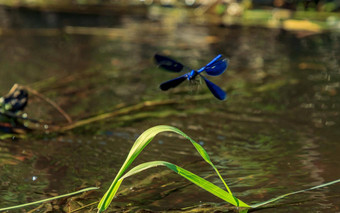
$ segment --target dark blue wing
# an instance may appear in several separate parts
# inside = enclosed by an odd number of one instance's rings
[[[216,76],[220,75],[225,71],[228,66],[228,60],[222,57],[221,58],[217,60],[212,63],[209,63],[209,64],[205,66],[203,71],[205,71],[208,75],[212,76]]]
[[[221,59],[222,58],[224,57],[220,54],[218,55],[207,64],[206,66],[208,66],[216,61]]]
[[[184,66],[180,63],[168,57],[157,54],[156,53],[154,57],[156,62],[160,67],[161,67],[169,71],[176,72],[181,72],[183,70]]]
[[[160,89],[164,91],[169,90],[167,89],[173,88],[177,86],[187,79],[187,74],[184,75],[171,80],[165,82],[160,85]]]
[[[217,99],[221,100],[225,100],[227,95],[226,92],[225,92],[219,87],[213,83],[203,76],[201,74],[201,76],[204,80],[207,86],[212,93]]]

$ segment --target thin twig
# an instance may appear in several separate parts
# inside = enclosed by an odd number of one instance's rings
[[[19,86],[19,85],[15,83],[12,87],[8,93],[9,94],[13,93]]]
[[[59,129],[54,130],[57,131],[64,132],[81,126],[96,122],[110,118],[116,117],[122,115],[123,115],[146,108],[165,105],[182,103],[188,101],[199,100],[203,100],[211,97],[209,93],[209,95],[195,96],[197,97],[186,99],[175,99],[163,100],[147,101],[137,104],[131,106],[127,106],[113,111],[98,115],[69,124],[59,128]]]
[[[68,123],[72,123],[72,120],[70,116],[58,105],[53,101],[47,97],[43,95],[37,91],[27,86],[22,86],[26,89],[33,94],[45,101],[55,108],[68,122]]]
[[[0,115],[4,115],[9,117],[14,118],[25,120],[27,120],[34,123],[42,123],[44,122],[40,121],[26,117],[25,117],[21,115],[16,115],[15,113],[8,111],[0,111]]]
[[[159,101],[147,101],[134,105],[122,108],[121,109],[106,113],[102,114],[92,117],[75,122],[60,128],[59,132],[60,131],[65,131],[73,129],[77,127],[81,126],[95,122],[106,119],[129,113],[133,111],[137,111],[145,107],[149,107],[153,106],[162,105],[172,104],[178,102],[175,100],[163,100]]]
[[[194,10],[196,14],[197,13],[198,15],[202,15],[204,14],[210,9],[215,6],[222,1],[219,0],[215,0],[208,3],[209,4],[201,5]]]
[[[28,211],[27,213],[33,213],[37,211],[45,205],[45,203],[42,204],[37,207],[33,209]]]
[[[69,213],[72,213],[80,210],[88,207],[96,204],[100,202],[99,201],[95,201],[95,202],[88,204],[76,209],[69,211]]]

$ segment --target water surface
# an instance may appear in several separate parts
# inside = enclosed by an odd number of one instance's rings
[[[75,120],[83,119],[121,107],[134,105],[147,101],[157,101],[178,100],[173,103],[147,107],[123,115],[93,123],[63,133],[33,132],[25,139],[8,139],[0,141],[0,164],[1,170],[0,207],[24,203],[97,185],[101,187],[100,191],[78,199],[78,205],[97,201],[107,189],[123,162],[135,139],[145,130],[153,126],[163,124],[175,126],[203,145],[237,197],[250,204],[267,200],[285,193],[310,187],[339,178],[339,108],[340,99],[339,88],[339,76],[340,34],[332,32],[304,36],[300,33],[281,30],[250,27],[223,27],[209,24],[209,20],[195,19],[186,11],[164,8],[151,8],[146,16],[118,15],[111,19],[107,17],[87,25],[64,15],[57,16],[64,24],[51,25],[24,23],[6,28],[0,38],[0,93],[5,94],[14,83],[30,86],[57,103]],[[121,192],[112,204],[111,211],[177,211],[185,209],[195,211],[203,210],[228,211],[230,206],[167,170],[160,168],[150,170],[126,180],[121,187]],[[223,54],[230,59],[229,69],[222,76],[208,78],[228,92],[228,99],[222,102],[215,99],[203,84],[197,88],[186,83],[167,92],[158,89],[159,83],[178,76],[158,69],[153,63],[152,57],[155,52],[163,52],[193,68],[199,68],[218,54]],[[218,178],[207,164],[201,160],[190,143],[182,138],[172,134],[162,134],[156,138],[137,159],[137,163],[154,160],[165,160],[183,167],[221,186]],[[332,186],[287,198],[271,208],[259,209],[258,212],[339,212],[339,185]],[[65,125],[65,120],[53,107],[32,94],[26,111],[30,117]],[[51,203],[54,210],[64,208],[66,200]]]

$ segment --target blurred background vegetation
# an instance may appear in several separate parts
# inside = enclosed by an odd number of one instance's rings
[[[138,15],[150,15],[150,10],[156,6],[176,8],[184,8],[194,12],[194,16],[212,16],[211,21],[223,25],[251,25],[264,26],[274,28],[282,28],[290,30],[306,30],[310,31],[331,30],[340,30],[340,17],[339,13],[340,7],[340,0],[304,0],[300,1],[296,0],[0,0],[0,26],[3,28],[17,26],[19,21],[18,17],[14,17],[13,10],[20,10],[21,14],[24,10],[28,13],[34,11],[41,11],[45,17],[47,27],[61,27],[65,25],[60,23],[56,14],[61,12],[72,13],[107,15],[128,13]]]
[[[295,10],[321,11],[330,12],[339,10],[340,4],[340,0],[2,0],[0,3],[4,5],[13,6],[19,6],[42,7],[68,7],[84,5],[108,6],[121,5],[146,5],[159,4],[169,6],[181,6],[196,7],[201,6],[224,5],[230,6],[232,4],[239,4],[243,9],[266,8],[283,8]]]

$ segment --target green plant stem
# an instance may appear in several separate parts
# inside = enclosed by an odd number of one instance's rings
[[[0,207],[0,211],[11,210],[11,209],[27,207],[28,206],[37,204],[50,201],[53,200],[65,197],[70,196],[81,193],[88,191],[100,189],[97,187],[90,187],[74,192],[57,196],[41,200],[28,203],[18,205],[9,207],[1,208]]]
[[[339,179],[329,182],[316,186],[310,188],[297,191],[288,193],[283,195],[277,196],[279,197],[273,198],[271,199],[257,204],[251,205],[251,208],[257,208],[276,201],[286,197],[292,195],[305,192],[308,191],[320,188],[340,182],[340,179]]]

